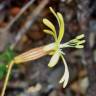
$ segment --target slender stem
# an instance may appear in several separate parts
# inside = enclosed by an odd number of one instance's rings
[[[8,71],[5,79],[3,88],[1,92],[1,96],[4,96],[5,92],[8,82],[11,71],[14,64],[14,61],[11,61],[11,63],[9,65]]]

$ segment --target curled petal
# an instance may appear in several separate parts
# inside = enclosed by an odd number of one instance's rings
[[[69,72],[68,67],[64,58],[62,54],[61,56],[65,67],[65,71],[64,74],[59,82],[59,83],[63,83],[63,87],[64,89],[67,85],[69,80]]]
[[[48,65],[50,67],[54,67],[58,62],[60,55],[61,54],[57,51],[52,57]]]

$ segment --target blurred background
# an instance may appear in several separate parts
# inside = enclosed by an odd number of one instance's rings
[[[96,96],[96,42],[96,0],[0,0],[0,91],[2,88],[4,79],[6,75],[7,71],[7,67],[6,67],[11,60],[17,55],[30,49],[38,47],[53,42],[53,38],[52,38],[44,33],[43,34],[43,30],[45,27],[42,22],[42,19],[46,17],[52,21],[56,27],[57,31],[58,29],[58,25],[56,20],[52,14],[49,10],[50,5],[57,13],[57,11],[61,12],[64,18],[65,24],[65,31],[64,38],[62,42],[64,42],[68,41],[72,39],[76,36],[83,33],[85,36],[86,43],[84,49],[79,49],[81,50],[70,48],[64,49],[65,54],[66,53],[65,57],[68,65],[70,75],[70,79],[68,84],[66,88],[64,89],[61,87],[63,86],[58,83],[64,71],[64,67],[61,60],[59,62],[55,68],[50,69],[47,65],[50,59],[50,56],[46,56],[39,59],[35,61],[28,62],[24,64],[16,65],[15,64],[10,77],[10,81],[7,88],[5,96]]]

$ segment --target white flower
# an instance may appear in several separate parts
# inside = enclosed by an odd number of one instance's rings
[[[78,36],[74,39],[70,40],[70,41],[63,44],[60,44],[62,40],[64,33],[64,22],[62,14],[58,12],[56,14],[55,12],[50,6],[50,10],[56,18],[58,22],[59,28],[59,33],[57,37],[56,30],[55,26],[51,23],[53,22],[51,22],[47,19],[43,19],[43,23],[50,29],[44,29],[44,32],[48,34],[53,36],[55,40],[55,42],[46,46],[44,49],[45,51],[49,52],[49,55],[53,55],[50,61],[49,62],[48,66],[50,67],[54,67],[58,62],[60,57],[62,58],[64,64],[64,68],[65,68],[64,74],[60,80],[59,83],[63,83],[63,85],[64,89],[67,85],[69,80],[69,72],[67,64],[64,58],[64,54],[62,50],[62,48],[70,47],[77,48],[81,48],[85,47],[81,44],[85,43],[85,40],[81,40],[85,37],[84,36],[83,34]]]

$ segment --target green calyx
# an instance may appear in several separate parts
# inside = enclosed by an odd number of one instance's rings
[[[62,14],[58,12],[56,14],[55,12],[50,6],[49,8],[50,10],[57,20],[58,21],[59,29],[59,33],[57,37],[56,29],[52,22],[45,18],[44,20],[43,18],[43,23],[50,29],[44,29],[44,32],[52,36],[54,39],[55,40],[54,43],[52,43],[44,47],[44,50],[48,52],[50,56],[51,54],[52,56],[52,57],[50,61],[49,62],[48,66],[52,68],[53,67],[57,64],[60,58],[61,58],[63,62],[65,67],[65,71],[64,74],[60,80],[59,83],[63,83],[63,87],[65,88],[68,82],[69,78],[69,73],[68,69],[67,64],[64,57],[64,51],[63,53],[62,48],[68,48],[66,47],[77,48],[81,48],[85,47],[82,45],[85,43],[84,36],[83,34],[76,37],[76,38],[69,41],[63,44],[61,44],[62,38],[63,40],[64,32],[64,28],[65,30],[64,25],[64,20]]]

